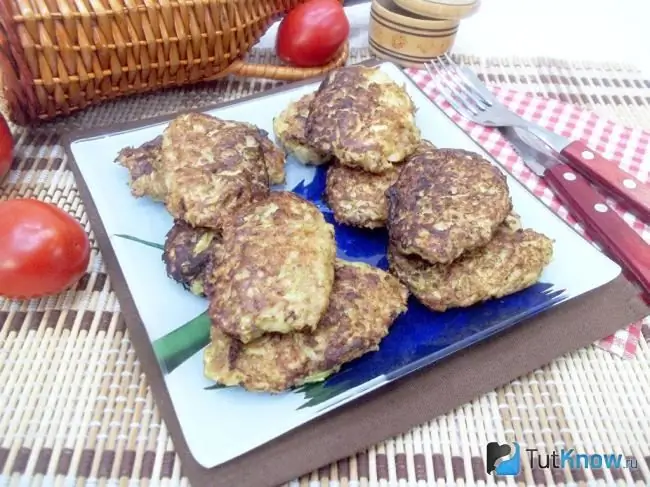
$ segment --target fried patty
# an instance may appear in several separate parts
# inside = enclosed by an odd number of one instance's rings
[[[244,345],[226,334],[217,327],[212,326],[211,343],[204,352],[204,373],[206,377],[226,386],[243,386],[246,390],[278,393],[310,381],[323,380],[346,363],[378,348],[395,319],[406,310],[408,290],[392,275],[363,263],[352,263],[336,259],[334,284],[329,305],[317,328],[312,332],[295,332],[288,334],[270,334]]]
[[[182,219],[195,226],[222,229],[225,220],[235,211],[267,196],[269,192],[269,181],[258,132],[241,123],[225,121],[201,114],[188,114],[179,117],[172,121],[164,132],[162,149],[168,193],[166,204],[169,211],[175,218]]]
[[[520,229],[507,219],[506,223],[499,227],[491,241],[483,247],[467,252],[450,264],[431,264],[415,256],[404,256],[391,245],[388,254],[390,269],[410,290],[416,298],[431,310],[442,312],[450,308],[467,307],[480,302],[509,295],[533,285],[538,281],[543,270],[551,262],[553,251],[553,241],[547,237],[530,229]]]
[[[214,259],[214,268],[209,277],[210,299],[209,313],[214,324],[227,334],[246,343],[268,332],[287,333],[298,330],[314,330],[327,307],[334,277],[334,263],[336,252],[333,226],[327,222],[314,204],[291,192],[273,192],[265,200],[257,202],[238,213],[224,229],[222,244],[218,246]]]
[[[448,263],[459,257],[462,253],[484,245],[491,240],[494,233],[513,208],[505,175],[488,161],[476,153],[455,149],[429,149],[409,158],[401,170],[398,180],[387,192],[389,203],[389,217],[388,226],[390,239],[397,250],[404,255],[416,255],[432,263]]]
[[[136,149],[128,148],[122,150],[118,156],[117,162],[129,169],[133,196],[148,196],[164,202],[168,210],[175,219],[182,219],[195,226],[221,230],[224,219],[241,207],[268,196],[270,184],[284,181],[284,153],[268,139],[266,132],[248,123],[223,120],[200,113],[188,113],[180,116],[171,121],[162,136]]]
[[[160,171],[162,164],[162,135],[135,148],[128,147],[121,150],[118,155],[117,162],[124,167],[128,169],[129,175],[129,184],[133,195],[137,197],[143,197],[147,196],[157,201],[164,201],[167,195],[167,189],[163,175]]]
[[[306,122],[310,109],[310,105],[314,97],[314,93],[310,93],[303,96],[299,99],[289,104],[278,116],[274,117],[273,122],[274,131],[276,138],[287,153],[291,154],[300,162],[304,164],[317,166],[325,163],[329,161],[331,157],[329,154],[319,151],[311,147],[307,141],[305,133],[305,128]]]
[[[331,209],[337,222],[357,227],[378,228],[385,226],[388,214],[387,202],[384,193],[398,178],[399,170],[397,166],[382,174],[375,174],[345,166],[340,163],[336,163],[328,168],[325,193],[327,204]]]
[[[330,207],[337,222],[358,227],[371,228],[380,228],[385,226],[388,218],[388,202],[385,194],[389,187],[396,182],[401,166],[397,165],[383,174],[374,174],[358,169],[354,169],[335,162],[332,166],[328,168],[325,194],[328,206]],[[435,147],[428,141],[422,140],[415,153]]]
[[[162,258],[166,269],[167,275],[192,293],[201,296],[205,296],[205,273],[216,245],[219,245],[219,237],[214,231],[203,228],[195,228],[181,220],[176,220],[166,236]]]
[[[398,163],[415,151],[420,139],[420,132],[415,122],[415,105],[405,90],[379,69],[362,66],[349,66],[329,73],[319,86],[312,103],[306,125],[306,136],[309,146],[325,153],[330,153],[345,165],[375,173],[381,173],[391,170],[394,163]]]

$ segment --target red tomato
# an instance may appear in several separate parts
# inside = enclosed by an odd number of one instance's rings
[[[0,182],[9,171],[12,162],[13,150],[13,139],[7,123],[0,113]]]
[[[293,9],[284,17],[279,26],[276,41],[276,51],[279,58],[289,64],[301,67],[311,67],[324,65],[331,61],[349,35],[350,26],[344,10],[340,2],[336,0],[308,0],[307,2],[300,4]]]
[[[86,271],[89,262],[90,248],[88,236],[81,225],[70,215],[56,206],[33,199],[16,199],[0,202],[0,220],[2,228],[0,235],[0,296],[22,299],[44,296],[59,293],[74,285]]]

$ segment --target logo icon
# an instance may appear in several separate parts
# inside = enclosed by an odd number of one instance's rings
[[[495,472],[496,475],[511,476],[515,476],[519,474],[520,470],[520,447],[515,441],[511,444],[500,444],[497,442],[491,442],[487,444],[486,453],[486,469],[488,474]]]

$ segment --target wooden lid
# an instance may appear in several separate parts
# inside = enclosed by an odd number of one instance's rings
[[[403,27],[419,29],[433,30],[438,31],[458,28],[459,20],[436,19],[415,14],[404,9],[397,5],[396,1],[392,0],[372,0],[371,9],[371,15],[375,14],[381,17],[383,22],[392,28],[397,27]]]
[[[480,0],[394,0],[396,5],[410,13],[432,19],[442,19],[459,20],[469,17],[477,11],[480,5]]]
[[[368,36],[369,49],[373,55],[379,58],[388,60],[405,67],[421,68],[426,62],[447,52],[453,44],[460,24],[460,20],[433,19],[425,18],[405,11],[394,4],[393,0],[372,0]]]

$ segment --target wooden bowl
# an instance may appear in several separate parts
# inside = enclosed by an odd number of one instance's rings
[[[453,44],[457,33],[460,21],[452,20],[431,19],[410,13],[397,6],[393,0],[372,0],[369,29],[369,47],[372,54],[378,58],[394,62],[404,67],[420,68],[426,62],[447,52]]]
[[[395,0],[396,5],[408,12],[414,14],[427,18],[437,19],[460,20],[468,17],[474,14],[478,9],[480,5],[480,0]]]

